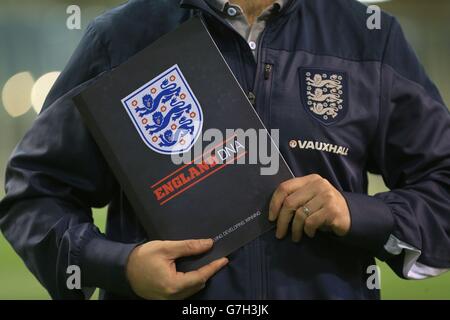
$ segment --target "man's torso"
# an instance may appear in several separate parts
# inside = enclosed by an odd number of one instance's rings
[[[317,0],[294,1],[292,5],[285,7],[278,17],[267,24],[259,39],[259,48],[256,62],[247,41],[229,26],[201,0],[183,1],[190,8],[180,9],[176,1],[139,1],[130,2],[96,19],[94,25],[109,54],[109,69],[118,65],[162,35],[189,18],[193,12],[199,10],[221,51],[245,92],[254,97],[254,106],[268,129],[280,129],[280,150],[296,176],[317,173],[327,179],[339,190],[361,193],[367,193],[366,169],[369,165],[369,147],[377,126],[379,95],[380,64],[386,33],[381,31],[370,33],[365,29],[365,8],[357,2]],[[288,299],[379,298],[379,292],[365,287],[367,266],[374,263],[372,256],[356,248],[345,246],[326,234],[320,234],[313,239],[304,239],[298,245],[287,239],[282,241],[276,240],[273,232],[269,232],[230,256],[230,265],[215,276],[204,290],[195,297],[202,299]],[[121,190],[117,185],[115,199],[109,207],[107,234],[113,241],[132,242],[142,240],[145,236],[127,200],[121,201]],[[106,293],[105,298],[113,298],[112,294]]]

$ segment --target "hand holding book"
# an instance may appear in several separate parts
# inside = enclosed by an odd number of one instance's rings
[[[151,241],[137,247],[131,252],[126,269],[127,277],[132,288],[137,295],[145,299],[162,299],[167,300],[188,298],[205,287],[207,280],[228,263],[228,259],[224,258],[218,259],[196,270],[184,273],[177,271],[175,261],[177,258],[201,254],[210,250],[214,242],[210,239],[201,239],[199,240],[171,241]]]

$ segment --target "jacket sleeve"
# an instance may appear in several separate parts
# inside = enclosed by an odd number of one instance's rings
[[[115,242],[108,239],[93,225],[91,207],[104,207],[110,202],[112,191],[115,181],[106,163],[84,125],[70,98],[73,94],[72,88],[101,72],[108,69],[107,56],[100,40],[96,35],[94,25],[90,25],[78,48],[52,90],[45,107],[29,131],[15,149],[7,165],[6,178],[6,196],[0,204],[0,226],[1,230],[28,267],[54,299],[77,299],[88,298],[93,292],[92,288],[99,287],[124,296],[132,295],[132,291],[127,282],[124,269],[130,252],[136,245]],[[81,290],[69,290],[66,284],[69,276],[67,268],[73,264],[81,269]]]
[[[378,130],[370,147],[368,170],[380,174],[391,191],[377,194],[373,197],[349,193],[344,194],[350,209],[352,220],[351,230],[345,239],[353,243],[359,243],[378,257],[386,261],[399,276],[411,279],[420,279],[440,274],[450,269],[450,115],[436,88],[430,80],[407,42],[397,21],[393,18],[381,68],[380,110],[378,121]]]

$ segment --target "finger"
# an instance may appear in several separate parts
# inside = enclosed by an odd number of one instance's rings
[[[305,219],[306,221],[306,216],[303,211],[303,208],[298,208],[295,212],[292,225],[292,241],[296,242],[300,241],[303,234],[304,225]]]
[[[279,240],[280,239],[284,238],[287,233],[289,225],[291,221],[295,211],[291,209],[286,206],[283,206],[277,220],[276,236]]]
[[[228,264],[228,258],[221,258],[210,263],[202,267],[197,270],[185,273],[179,273],[180,277],[180,293],[184,292],[185,293],[191,295],[197,292],[203,288],[208,280],[216,273],[222,268]]]
[[[326,224],[327,214],[326,210],[324,209],[320,209],[320,210],[312,214],[307,218],[306,219],[304,223],[304,232],[311,238],[313,238],[320,227]]]
[[[163,241],[163,244],[165,251],[170,259],[176,259],[182,257],[202,254],[203,253],[211,249],[213,245],[213,239],[199,239],[197,240],[171,241]]]
[[[309,201],[305,204],[296,210],[295,213],[292,225],[292,241],[296,242],[300,241],[303,234],[304,224],[307,216],[304,212],[304,207],[308,208],[310,212],[309,216],[311,216],[315,213],[319,211],[324,205],[323,199],[319,196],[315,196]],[[322,230],[326,226],[322,225],[319,229]]]
[[[300,207],[307,206],[311,212],[319,210],[322,206],[320,198],[317,198],[323,190],[323,186],[319,183],[317,181],[313,181],[298,189],[285,198],[283,206],[286,206],[294,211]]]
[[[316,195],[308,201],[302,205],[302,209],[303,207],[307,207],[309,210],[311,215],[315,212],[316,212],[323,208],[325,204],[325,202],[322,196],[320,195]]]
[[[296,210],[300,207],[303,207],[303,204],[312,200],[311,198],[314,198],[316,194],[320,192],[323,186],[316,180],[307,184],[291,194],[287,197],[286,197],[277,219],[278,219],[277,224],[276,237],[279,239],[283,238],[287,234],[289,227],[290,222],[295,215]],[[318,207],[321,204],[317,204]],[[297,220],[297,225],[299,222]]]
[[[322,179],[319,175],[310,175],[302,177],[296,178],[283,182],[275,191],[271,199],[269,207],[269,220],[274,221],[276,220],[286,197],[292,193],[299,188],[313,181],[317,180]]]
[[[269,207],[269,220],[271,221],[275,221],[278,217],[279,212],[285,199],[289,194],[287,189],[286,184],[281,184],[275,191],[271,199]]]

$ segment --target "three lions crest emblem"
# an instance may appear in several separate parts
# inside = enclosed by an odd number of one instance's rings
[[[162,73],[123,99],[122,103],[134,125],[143,140],[149,148],[158,153],[167,155],[184,153],[190,150],[197,140],[202,130],[203,120],[203,115],[201,107],[193,92],[178,66],[179,65],[175,65]]]
[[[341,72],[317,69],[300,69],[302,102],[307,112],[320,122],[326,125],[330,125],[343,119],[347,111],[347,73]]]

